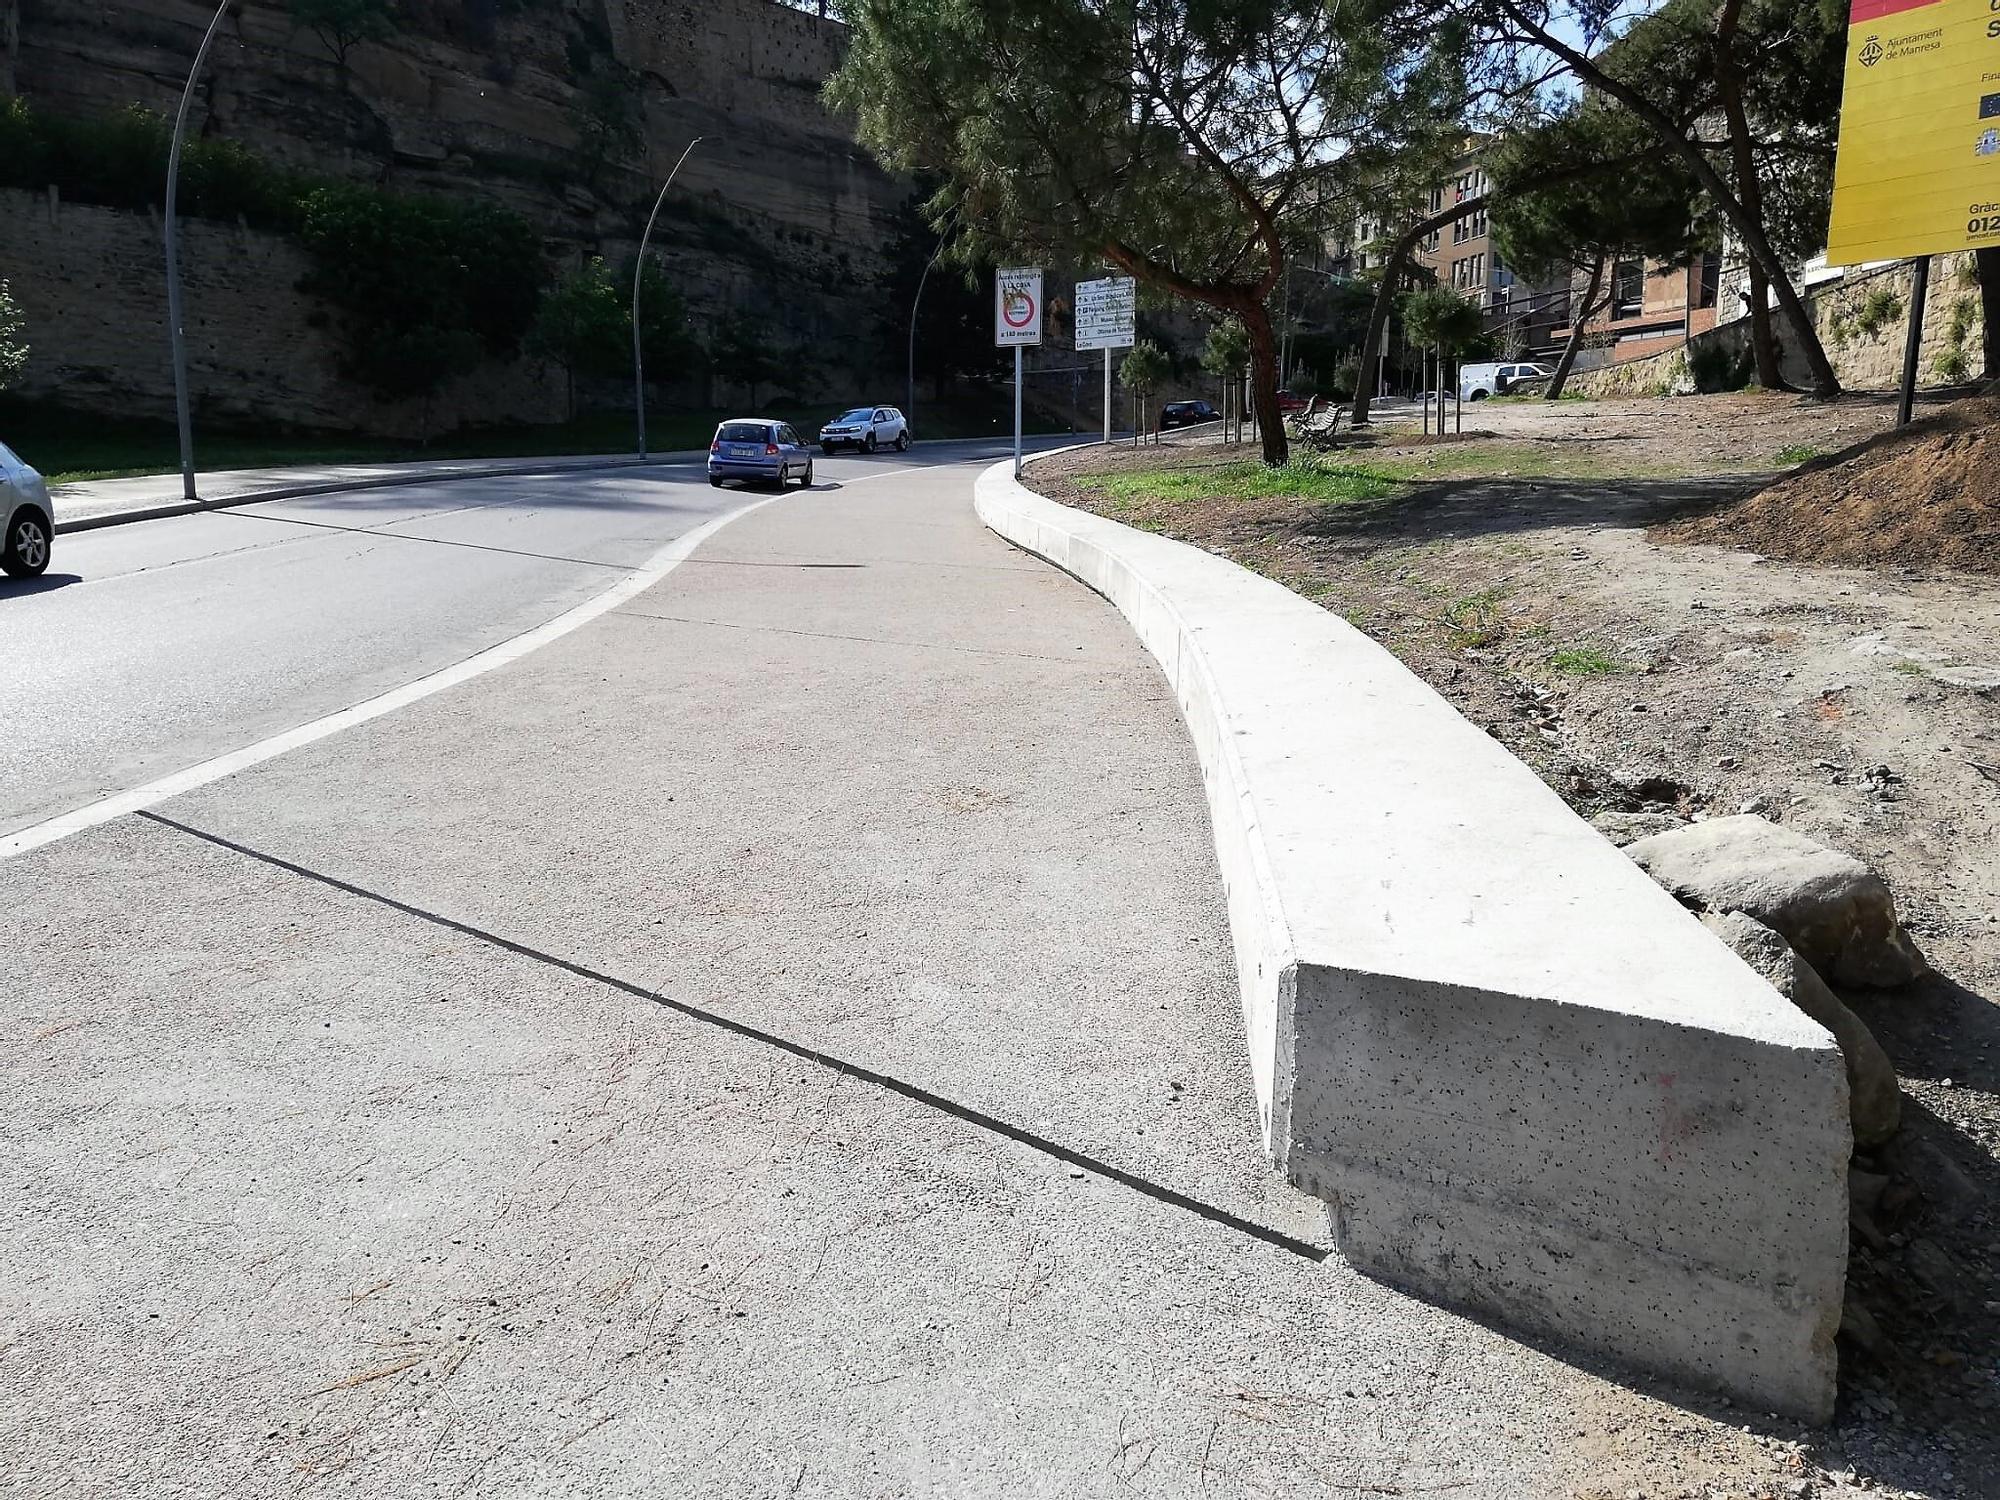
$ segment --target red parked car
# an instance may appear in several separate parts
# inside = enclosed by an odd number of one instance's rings
[[[1277,402],[1281,414],[1287,415],[1304,410],[1308,404],[1308,400],[1286,389],[1280,389],[1277,393]]]

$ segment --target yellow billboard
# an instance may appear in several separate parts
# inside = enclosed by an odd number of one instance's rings
[[[1834,266],[2000,245],[2000,0],[1853,0],[1827,259]]]

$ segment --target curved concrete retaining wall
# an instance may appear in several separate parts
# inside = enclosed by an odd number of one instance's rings
[[[1791,1006],[1520,763],[1366,636],[1286,589],[1205,552],[1045,500],[1016,483],[1003,463],[980,477],[975,505],[990,529],[1071,573],[1119,607],[1172,682],[1203,768],[1234,940],[1252,1068],[1270,1155],[1296,1185],[1325,1199],[1342,1252],[1359,1268],[1430,1297],[1816,1421],[1830,1414],[1847,1245],[1848,1104],[1842,1062],[1830,1035]]]

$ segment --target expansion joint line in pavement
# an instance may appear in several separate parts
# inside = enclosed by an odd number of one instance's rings
[[[1325,1261],[1329,1252],[1270,1227],[1251,1221],[892,1075],[872,1069],[770,1031],[569,960],[152,811],[140,809],[135,816],[202,842],[582,979],[671,1010],[680,1015],[872,1085],[1073,1166],[1085,1169],[1151,1198],[1313,1262]]]
[[[801,629],[750,622],[736,622],[707,618],[653,613],[628,607],[614,613],[613,619],[639,620],[817,639],[943,651],[1026,660],[1045,661],[1068,665],[1099,665],[1088,661],[1080,663],[1075,658],[933,641],[925,641]]]

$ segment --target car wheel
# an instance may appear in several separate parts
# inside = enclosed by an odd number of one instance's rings
[[[800,481],[800,488],[805,489],[811,488],[814,482],[814,473],[812,464],[809,462]]]
[[[1490,393],[1482,389],[1476,389],[1470,393],[1469,399],[1475,402],[1485,399]]]
[[[898,452],[906,452],[912,444],[907,429],[899,433],[895,441],[895,446]]]
[[[877,451],[878,443],[875,434],[871,431],[867,436],[863,445],[864,451],[871,454]]]
[[[712,487],[721,488],[724,482],[721,477],[710,475],[709,482]]]
[[[38,512],[23,507],[9,520],[4,545],[0,545],[0,569],[14,577],[36,577],[44,572],[49,562],[52,538],[48,523]]]
[[[822,443],[822,448],[823,454],[827,456],[832,456],[835,451],[835,445],[831,443]]]

